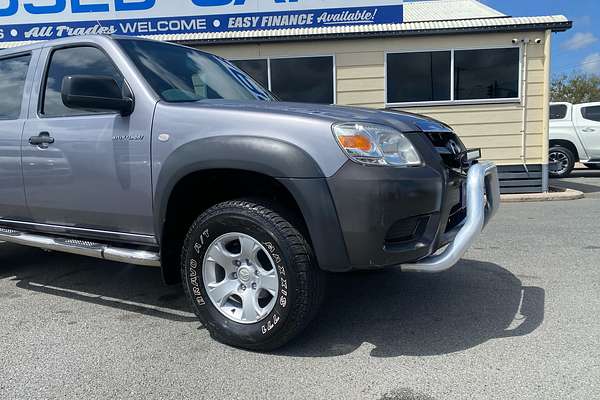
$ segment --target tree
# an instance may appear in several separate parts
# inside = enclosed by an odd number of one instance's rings
[[[587,74],[578,72],[571,75],[562,74],[555,77],[551,83],[551,100],[554,102],[567,102],[575,104],[600,101],[600,76]]]

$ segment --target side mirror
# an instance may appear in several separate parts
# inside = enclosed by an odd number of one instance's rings
[[[134,101],[131,97],[125,96],[114,78],[105,76],[79,75],[67,76],[63,79],[61,92],[63,104],[69,108],[80,109],[96,109],[118,111],[123,116],[128,116],[133,112],[134,106]]]

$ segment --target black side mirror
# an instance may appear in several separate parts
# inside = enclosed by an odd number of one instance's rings
[[[64,105],[70,108],[79,109],[96,109],[118,111],[123,116],[128,116],[133,112],[134,106],[134,100],[130,97],[124,95],[116,80],[111,77],[105,76],[79,75],[67,76],[63,79],[61,92]]]

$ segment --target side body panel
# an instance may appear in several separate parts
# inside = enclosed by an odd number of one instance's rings
[[[211,169],[240,169],[260,173],[276,178],[289,178],[306,179],[321,178],[332,175],[348,160],[333,139],[329,121],[296,116],[269,114],[261,112],[245,112],[237,108],[225,109],[221,107],[188,107],[159,103],[156,109],[153,130],[152,161],[154,188],[154,205],[157,218],[156,230],[159,238],[171,190],[180,179],[192,172]]]
[[[592,103],[588,104],[575,105],[573,108],[573,120],[578,134],[582,141],[590,160],[600,160],[600,121],[597,121],[584,117],[583,110],[589,107],[596,107],[600,106],[600,103]]]
[[[152,236],[154,228],[150,153],[153,113],[156,102],[140,81],[115,43],[107,38],[91,37],[64,44],[49,43],[43,50],[36,74],[29,117],[24,130],[22,141],[26,195],[33,222],[40,224],[135,234]],[[45,84],[45,70],[52,49],[51,45],[58,46],[88,45],[100,48],[108,54],[129,85],[136,99],[135,110],[131,116],[123,117],[115,113],[46,118],[39,113],[41,93]],[[55,141],[46,149],[30,144],[28,139],[47,131]]]
[[[550,120],[550,127],[549,140],[564,140],[572,143],[577,150],[580,160],[587,160],[589,157],[585,147],[579,136],[573,120],[573,105],[565,103],[567,107],[567,112],[565,118],[561,119],[556,119]]]
[[[27,220],[30,218],[27,206],[23,184],[22,169],[21,146],[21,137],[28,111],[30,97],[30,93],[32,88],[35,68],[39,57],[40,50],[33,50],[29,52],[12,54],[8,57],[13,57],[20,54],[30,54],[31,56],[22,99],[4,99],[4,101],[21,101],[21,112],[19,118],[14,120],[0,120],[0,219],[13,220]]]

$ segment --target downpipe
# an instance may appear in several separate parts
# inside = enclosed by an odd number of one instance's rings
[[[527,122],[528,114],[528,47],[530,43],[530,39],[522,39],[523,47],[523,58],[522,81],[521,83],[522,87],[522,112],[521,143],[521,160],[526,172],[528,172],[527,163],[527,132],[528,126]]]
[[[160,254],[150,251],[122,248],[93,242],[73,239],[51,237],[22,232],[5,228],[0,228],[0,240],[11,243],[48,250],[62,252],[106,260],[143,266],[156,267],[161,267]]]
[[[400,266],[403,271],[426,273],[436,273],[444,271],[454,266],[471,246],[478,237],[489,221],[496,213],[500,204],[500,193],[497,169],[493,162],[485,161],[471,166],[467,175],[466,201],[467,205],[467,215],[461,228],[454,239],[440,254],[427,257],[417,263],[409,264],[404,264]]]

